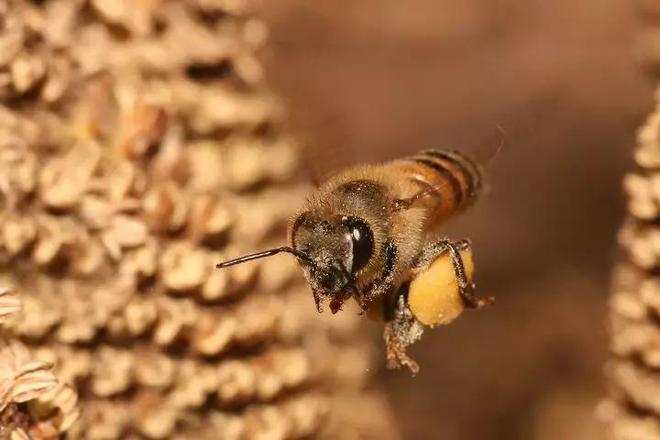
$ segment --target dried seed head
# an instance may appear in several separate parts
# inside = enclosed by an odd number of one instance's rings
[[[52,364],[40,361],[33,360],[27,348],[17,341],[0,341],[0,411],[12,403],[22,403],[36,398],[55,387],[57,380],[51,371]]]
[[[108,347],[102,347],[96,353],[95,359],[93,360],[92,379],[92,391],[96,397],[106,397],[116,395],[125,391],[129,388],[133,381],[134,357],[129,351],[116,349]]]
[[[60,382],[54,387],[29,403],[28,410],[33,420],[36,420],[36,427],[30,430],[31,433],[36,432],[41,434],[41,436],[48,437],[45,434],[57,435],[70,429],[73,424],[80,416],[80,409],[78,403],[78,396],[71,386],[64,384]],[[53,417],[54,410],[57,412],[57,416]]]
[[[0,321],[8,317],[17,313],[21,310],[22,305],[20,300],[17,295],[13,292],[8,290],[0,290]]]
[[[46,72],[46,68],[42,57],[35,55],[26,55],[19,55],[11,64],[10,69],[12,79],[12,83],[15,89],[19,93],[25,93],[37,84],[44,76]]]
[[[205,280],[213,266],[208,260],[204,250],[193,248],[189,243],[183,242],[178,243],[174,243],[164,250],[160,263],[160,270],[163,275],[163,281],[166,287],[174,291],[190,291],[199,288]]]
[[[46,205],[56,209],[70,208],[79,202],[87,189],[101,156],[101,151],[99,146],[93,143],[80,143],[75,145],[65,154],[48,162],[40,173],[40,197]]]
[[[23,309],[19,313],[9,294],[0,294],[0,317],[14,315],[1,323],[29,346],[59,382],[51,391],[17,408],[25,424],[11,434],[54,439],[67,429],[67,439],[150,438],[182,439],[320,437],[331,401],[349,407],[364,383],[367,369],[366,336],[355,327],[356,316],[329,323],[316,318],[306,289],[300,288],[297,264],[254,264],[219,272],[213,265],[236,250],[254,248],[277,238],[307,189],[290,181],[298,164],[297,146],[281,131],[282,106],[266,89],[256,51],[268,35],[262,22],[249,16],[245,0],[50,1],[37,6],[25,0],[15,0],[17,7],[4,9],[0,0],[0,96],[10,98],[0,110],[0,206],[0,280],[23,294]],[[47,382],[33,371],[31,380],[19,395],[28,396],[33,385]],[[9,401],[15,388],[0,380],[0,398]],[[80,411],[77,423],[74,397],[64,383],[77,387]]]
[[[660,328],[655,318],[660,302],[658,292],[657,266],[660,261],[660,230],[657,226],[660,215],[660,112],[657,107],[638,133],[635,160],[640,169],[626,176],[623,185],[628,197],[628,216],[619,233],[618,240],[626,255],[615,271],[613,290],[609,303],[612,359],[606,365],[606,374],[609,380],[609,399],[601,403],[598,409],[598,417],[608,425],[608,438],[615,440],[633,438],[653,438],[660,435],[660,429],[657,420],[660,414],[660,383],[656,372],[660,365]],[[646,56],[653,56],[656,65],[658,56],[647,52]],[[656,92],[656,101],[660,98]]]

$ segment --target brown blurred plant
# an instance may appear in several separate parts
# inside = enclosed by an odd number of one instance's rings
[[[656,89],[654,109],[638,132],[634,158],[637,169],[627,174],[624,180],[624,188],[627,195],[627,217],[619,233],[619,243],[624,253],[622,260],[615,269],[612,294],[609,302],[610,348],[612,356],[606,365],[606,374],[608,379],[609,399],[601,403],[598,409],[599,416],[607,425],[609,438],[616,440],[660,439],[660,376],[657,371],[660,366],[660,280],[657,269],[660,264],[660,229],[657,222],[660,217],[660,110],[660,89]],[[652,24],[642,36],[640,46],[645,64],[655,70],[658,64],[658,48],[656,19],[659,10],[657,2],[640,2],[645,17]]]
[[[81,400],[81,418],[68,432],[68,438],[278,439],[307,437],[396,438],[386,404],[378,392],[365,392],[372,354],[356,317],[348,313],[332,321],[316,316],[308,289],[300,284],[295,262],[278,259],[224,271],[214,270],[215,263],[232,254],[284,239],[285,222],[306,189],[294,181],[299,147],[281,130],[283,109],[264,83],[256,52],[268,36],[263,23],[252,16],[243,1],[177,1],[53,0],[48,2],[0,1],[0,122],[0,282],[25,293],[23,312],[11,328],[37,355],[55,364],[58,377],[75,385]],[[72,395],[56,387],[36,400],[70,405]]]
[[[658,136],[658,114],[656,109],[639,133],[635,160],[640,169],[626,176],[624,184],[628,197],[628,217],[619,234],[619,242],[626,256],[615,269],[613,294],[610,299],[610,314],[609,318],[612,356],[606,366],[610,398],[599,406],[599,414],[608,426],[609,438],[619,440],[660,438],[660,377],[657,370],[660,365],[660,328],[658,324],[658,314],[660,310],[660,282],[656,269],[660,261],[660,249],[657,242],[660,232],[657,225],[659,199],[655,196],[658,177],[656,163],[660,163],[660,144]]]

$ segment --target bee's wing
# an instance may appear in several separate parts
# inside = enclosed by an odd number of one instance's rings
[[[505,128],[500,124],[495,124],[496,131],[493,135],[493,141],[487,141],[476,147],[473,155],[475,160],[482,168],[487,169],[501,152],[507,143],[509,136]]]

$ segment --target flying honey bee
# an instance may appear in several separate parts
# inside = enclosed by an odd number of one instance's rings
[[[333,314],[340,310],[345,301],[352,298],[358,303],[363,313],[379,314],[386,322],[384,335],[387,348],[388,367],[405,365],[415,373],[419,366],[406,354],[406,348],[420,337],[424,326],[448,322],[465,308],[479,308],[492,302],[492,298],[478,298],[474,292],[472,255],[469,240],[452,241],[448,239],[432,240],[432,234],[442,222],[471,205],[482,190],[482,173],[479,165],[462,153],[445,150],[428,150],[412,156],[377,165],[363,165],[348,169],[332,177],[307,199],[303,207],[290,221],[288,231],[290,245],[240,257],[220,263],[216,267],[221,268],[281,253],[290,253],[296,257],[311,288],[317,309],[320,313],[327,302]]]

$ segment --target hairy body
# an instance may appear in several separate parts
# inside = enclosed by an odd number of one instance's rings
[[[234,259],[217,265],[224,267],[285,252],[296,256],[310,285],[317,308],[321,313],[324,302],[328,302],[332,313],[336,313],[348,299],[353,298],[364,312],[377,310],[386,322],[385,335],[389,366],[405,365],[415,372],[418,365],[406,355],[406,347],[419,338],[423,328],[421,321],[434,323],[434,317],[418,320],[408,304],[409,283],[419,274],[429,270],[438,275],[447,273],[447,264],[451,264],[455,276],[454,283],[464,307],[478,308],[492,301],[476,298],[473,293],[473,285],[464,266],[461,252],[471,255],[468,241],[430,240],[429,235],[448,218],[472,204],[481,190],[482,180],[479,167],[464,155],[455,151],[427,150],[413,156],[377,165],[363,165],[348,169],[333,176],[308,198],[300,210],[289,223],[288,234],[290,245]],[[419,281],[415,292],[432,295],[431,301],[419,301],[415,303],[436,305],[449,304],[441,286],[423,286],[429,281]],[[419,280],[444,279],[437,276],[426,276]],[[449,254],[449,259],[440,257]]]

